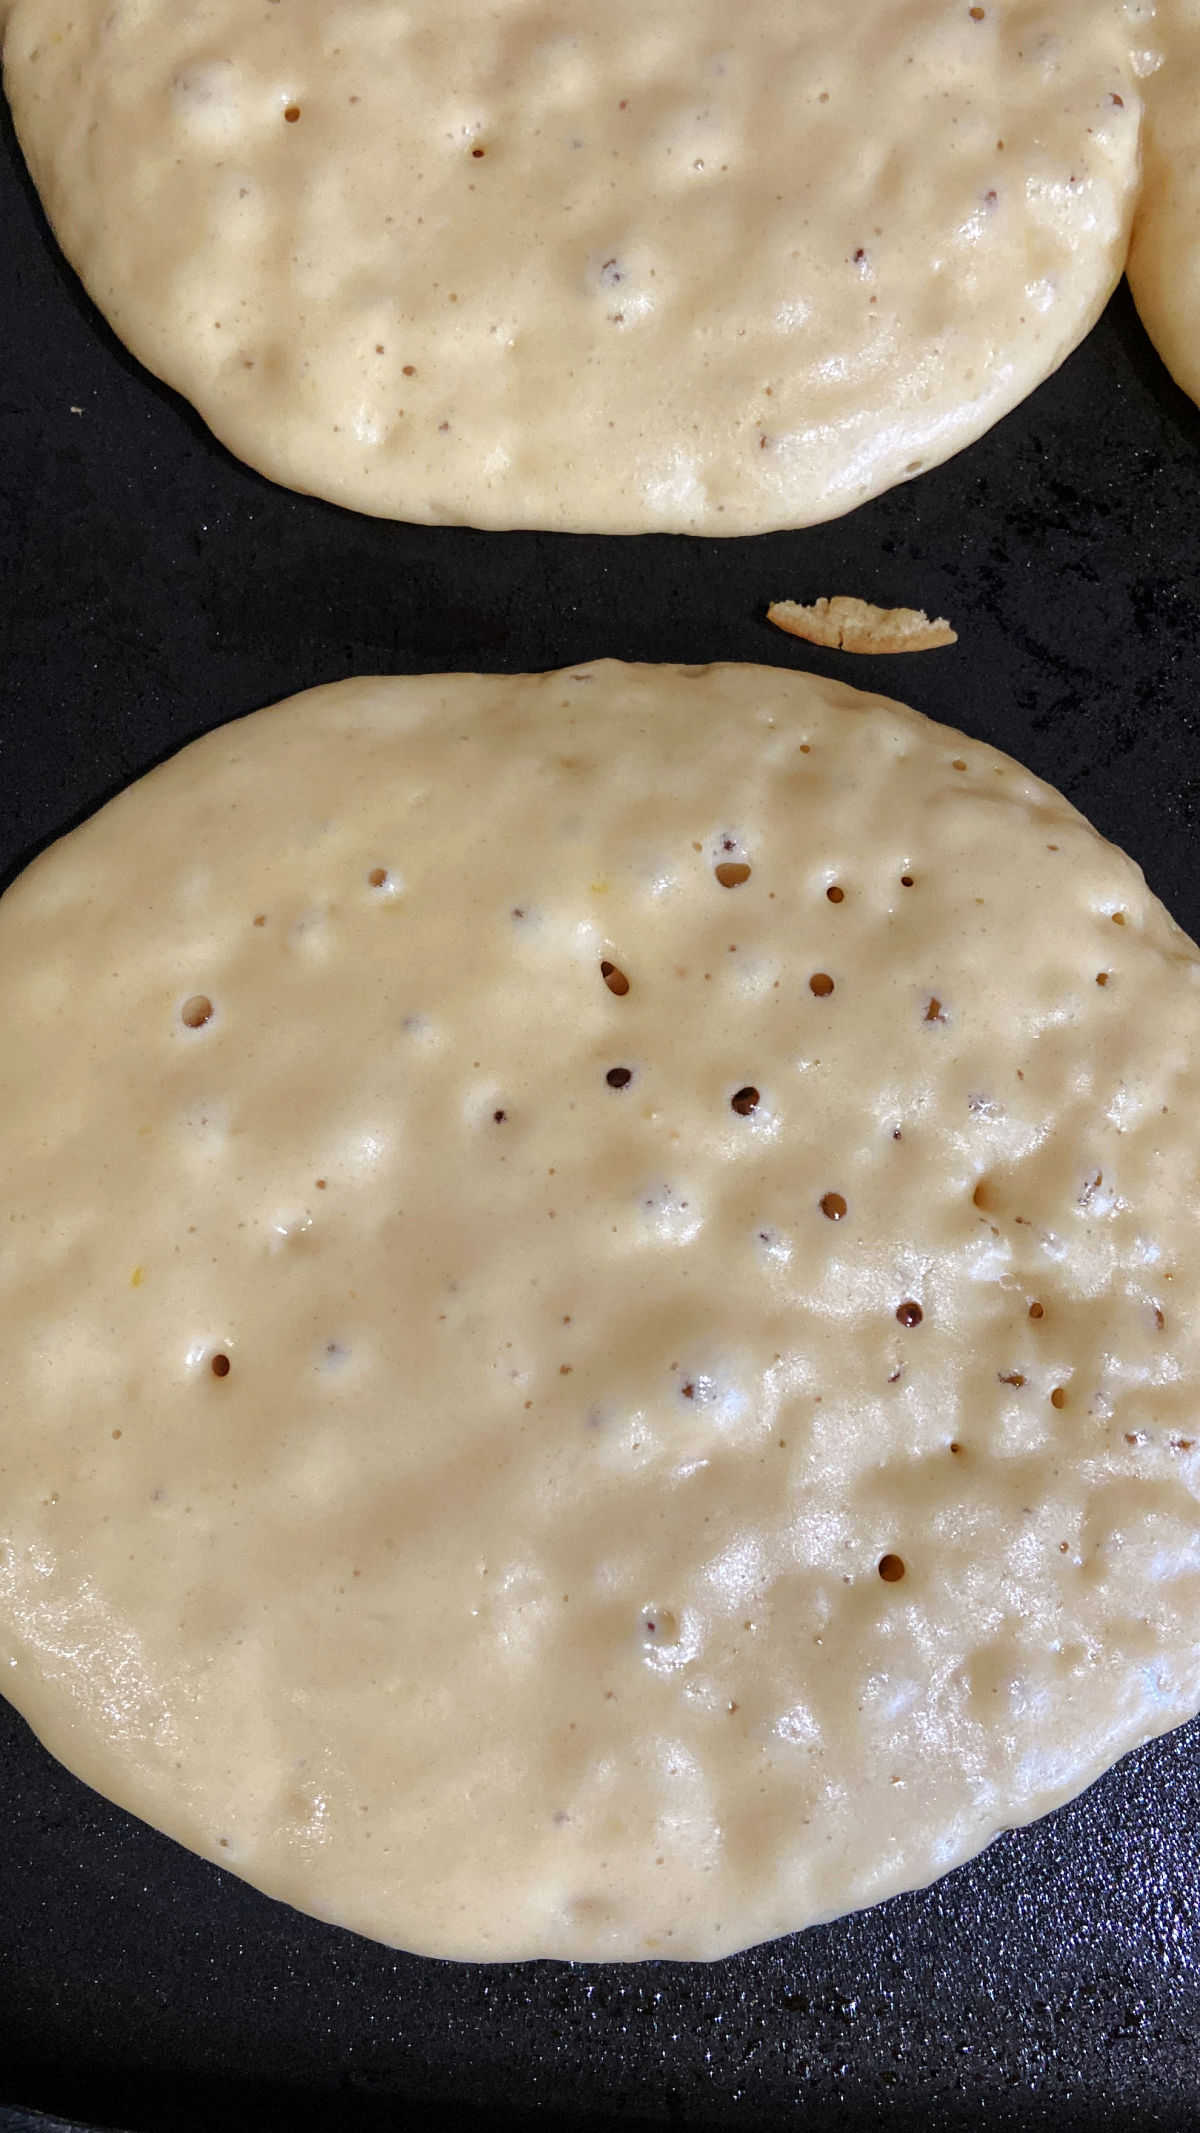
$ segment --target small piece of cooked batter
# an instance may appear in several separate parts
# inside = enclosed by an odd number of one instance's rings
[[[943,617],[932,621],[923,611],[902,607],[885,609],[854,597],[834,596],[806,606],[790,601],[773,602],[767,609],[768,620],[785,632],[822,647],[866,654],[891,654],[939,648],[957,642],[957,633]]]

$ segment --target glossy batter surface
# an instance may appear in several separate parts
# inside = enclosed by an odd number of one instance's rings
[[[1146,85],[1145,169],[1129,263],[1129,278],[1141,316],[1162,357],[1181,386],[1200,402],[1200,0],[1158,0],[1153,33],[1163,61]]]
[[[301,1907],[405,1947],[452,1957],[711,1957],[932,1878],[1200,1704],[1198,957],[1127,861],[1046,786],[986,746],[828,682],[771,670],[595,667],[540,677],[358,681],[314,692],[198,741],[40,859],[0,903],[0,1357],[0,1663],[4,1689],[72,1770],[193,1848]]]
[[[851,8],[836,0],[610,0],[600,9],[575,0],[202,0],[0,0],[7,83],[22,143],[61,243],[118,332],[152,369],[187,395],[230,448],[274,478],[369,512],[423,521],[615,531],[752,532],[827,518],[945,458],[984,430],[1048,374],[1089,329],[1121,272],[1137,175],[1140,101],[1131,55],[1133,0],[876,0]]]

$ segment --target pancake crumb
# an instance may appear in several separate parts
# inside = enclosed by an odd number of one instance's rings
[[[921,610],[904,607],[885,609],[853,596],[839,596],[820,599],[809,607],[790,601],[775,601],[768,607],[766,619],[785,632],[825,648],[865,654],[893,654],[938,648],[957,643],[957,633],[944,618],[932,620]]]

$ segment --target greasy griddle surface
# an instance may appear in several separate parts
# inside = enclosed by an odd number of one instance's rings
[[[128,360],[56,257],[7,129],[0,139],[0,878],[149,765],[213,724],[318,682],[358,672],[543,668],[596,655],[672,660],[746,659],[809,667],[894,694],[1007,750],[1052,781],[1134,857],[1188,931],[1200,935],[1200,418],[1160,370],[1122,291],[1091,341],[1003,426],[943,469],[826,528],[733,543],[494,535],[382,525],[273,488],[228,458],[189,412]],[[284,1910],[115,1811],[52,1764],[6,1705],[0,1705],[0,2104],[54,2109],[96,2123],[187,2133],[523,2123],[536,2110],[575,2128],[656,2123],[745,2127],[1195,2124],[1200,2113],[1200,1725],[1140,1752],[1076,1804],[993,1848],[931,1891],[715,1966],[458,1968],[397,1955]],[[905,660],[854,660],[797,644],[765,625],[766,601],[842,592],[947,615],[960,632],[956,648]]]

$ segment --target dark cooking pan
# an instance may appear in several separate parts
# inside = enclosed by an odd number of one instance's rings
[[[591,656],[809,664],[896,695],[1009,751],[1051,780],[1134,857],[1187,929],[1200,934],[1200,418],[1162,373],[1122,292],[1091,339],[1031,401],[950,465],[824,529],[734,542],[490,534],[384,525],[275,489],[227,457],[188,411],[126,358],[55,254],[8,131],[0,139],[0,453],[0,868],[5,879],[39,847],[156,760],[214,724],[312,684],[359,672],[547,667]],[[526,2124],[738,2127],[1200,2125],[1200,1726],[1136,1753],[1082,1799],[923,1893],[716,1965],[458,1967],[399,1955],[285,1910],[119,1813],[60,1770],[0,1703],[0,2127],[30,2133],[33,2111],[156,2133]],[[957,648],[907,660],[854,661],[797,646],[765,625],[766,600],[846,591],[949,615],[961,633]]]

